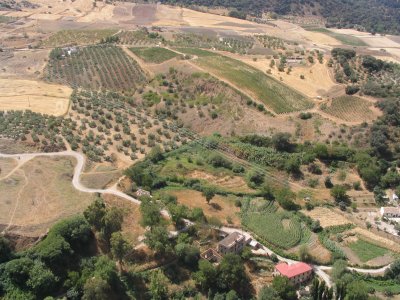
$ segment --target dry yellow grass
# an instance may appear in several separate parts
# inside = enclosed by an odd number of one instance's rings
[[[27,162],[19,169],[9,177],[0,181],[0,224],[3,228],[9,226],[11,231],[23,234],[32,235],[38,235],[42,234],[54,223],[63,218],[82,212],[94,198],[94,195],[76,191],[72,184],[72,177],[75,161],[73,158],[62,158],[38,157]],[[0,168],[2,163],[0,160]]]
[[[0,110],[31,110],[35,112],[59,116],[64,114],[67,112],[69,105],[69,99],[72,89],[66,86],[55,84],[49,84],[42,82],[32,80],[14,79],[0,79]]]
[[[223,223],[227,224],[227,218],[231,219],[233,224],[238,225],[240,224],[240,219],[236,213],[239,213],[239,208],[235,207],[233,200],[223,196],[217,195],[211,200],[210,204],[207,204],[206,200],[200,192],[192,190],[178,190],[174,191],[169,191],[169,193],[176,196],[179,203],[184,204],[190,208],[201,207],[206,217],[214,217],[218,219]]]
[[[312,219],[319,220],[322,227],[336,226],[341,225],[353,223],[350,221],[341,215],[340,215],[328,208],[324,207],[317,207],[310,211],[303,211],[304,214],[312,218]]]
[[[283,72],[279,72],[276,67],[271,70],[271,75],[279,81],[282,77],[282,82],[287,85],[305,95],[311,97],[324,96],[328,94],[330,90],[339,86],[332,78],[325,60],[323,64],[317,62],[312,65],[303,66],[301,65],[293,66],[290,74]],[[227,53],[223,54],[244,62],[264,72],[268,71],[271,60],[264,58],[258,58],[255,62],[252,57]],[[300,75],[304,75],[304,79],[300,79]]]

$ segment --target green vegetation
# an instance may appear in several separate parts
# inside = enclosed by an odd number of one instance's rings
[[[263,102],[276,113],[283,113],[307,109],[312,107],[312,103],[304,96],[300,94],[276,80],[264,74],[260,71],[237,60],[216,54],[214,55],[202,50],[202,55],[194,62],[201,66],[237,86],[255,95],[258,100]],[[185,53],[189,54],[196,50],[189,48],[179,50]]]
[[[359,55],[357,56],[355,51],[338,48],[333,48],[332,53],[333,59],[332,66],[334,69],[336,82],[348,84],[346,91],[349,94],[353,94],[360,90],[360,93],[382,98],[393,97],[398,97],[400,94],[399,84],[393,84],[398,81],[400,77],[400,65],[392,62],[387,62],[368,55]]]
[[[354,46],[367,46],[367,44],[360,39],[356,37],[350,35],[337,33],[325,28],[316,27],[310,26],[303,26],[303,28],[309,31],[318,32],[326,34],[336,39],[345,45]]]
[[[128,49],[131,51],[144,60],[144,61],[158,64],[169,60],[173,58],[178,56],[178,54],[177,53],[167,49],[159,47],[146,48],[138,47],[133,47]]]
[[[350,249],[359,257],[362,262],[366,262],[377,257],[379,257],[385,255],[389,251],[386,249],[378,246],[361,239],[358,239],[357,242],[351,243],[349,245]]]
[[[41,46],[46,47],[56,47],[78,45],[87,45],[97,43],[104,39],[105,39],[117,33],[117,30],[113,29],[102,29],[98,30],[63,30],[59,31],[52,35],[41,43]]]
[[[289,214],[285,213],[263,213],[262,214],[258,213],[247,213],[242,218],[242,224],[248,228],[260,237],[269,243],[280,248],[287,249],[294,247],[299,243],[302,237],[302,233],[300,223]]]
[[[74,87],[78,87],[91,88],[95,90],[101,89],[118,90],[133,90],[145,82],[145,77],[143,72],[137,62],[124,53],[121,48],[110,45],[103,45],[99,46],[90,46],[82,48],[76,48],[76,52],[69,53],[56,47],[50,54],[50,60],[46,68],[45,78],[50,81],[64,83],[66,83]]]

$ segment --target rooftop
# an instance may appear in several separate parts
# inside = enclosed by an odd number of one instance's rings
[[[233,246],[235,242],[236,243],[241,241],[245,238],[244,235],[243,235],[238,232],[234,232],[230,234],[229,235],[219,242],[219,244],[224,246],[227,248],[229,248]]]
[[[279,263],[276,267],[276,268],[280,274],[289,278],[291,278],[304,273],[308,272],[312,270],[311,266],[305,263],[301,262],[290,265],[286,263]]]

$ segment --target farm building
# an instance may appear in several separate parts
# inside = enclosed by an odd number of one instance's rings
[[[247,243],[245,236],[241,234],[238,232],[233,232],[226,237],[218,243],[218,247],[217,249],[220,254],[224,255],[230,253],[238,254],[239,253],[243,250],[243,248]]]
[[[136,197],[146,196],[151,197],[152,197],[149,191],[147,191],[143,189],[139,188],[136,192],[135,195],[136,193]]]
[[[277,276],[283,276],[287,277],[290,281],[291,282],[296,285],[307,281],[311,279],[313,271],[311,266],[305,263],[301,262],[290,265],[286,263],[280,263],[276,265],[274,275]]]
[[[207,260],[212,263],[218,263],[222,260],[222,256],[215,250],[211,248],[208,249],[202,253],[200,255],[201,258]]]
[[[400,218],[400,208],[398,207],[381,207],[381,215],[382,217],[391,218]]]

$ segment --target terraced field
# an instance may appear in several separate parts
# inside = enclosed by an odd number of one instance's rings
[[[134,90],[139,85],[145,82],[145,78],[144,73],[135,60],[126,55],[122,49],[115,46],[104,45],[100,46],[93,46],[82,48],[78,48],[77,52],[72,54],[50,59],[49,63],[46,68],[45,77],[48,81],[67,83],[72,86],[77,86],[97,90],[103,88],[113,90]]]
[[[330,106],[325,106],[321,107],[321,110],[337,118],[350,122],[358,122],[369,121],[374,120],[376,116],[370,108],[372,105],[372,103],[358,97],[352,96],[341,96],[343,97],[334,98]]]
[[[258,100],[262,102],[270,109],[279,114],[309,109],[313,106],[312,102],[304,96],[289,87],[270,77],[258,70],[246,64],[234,59],[202,50],[199,54],[197,59],[193,61],[201,67],[218,77],[246,91]],[[180,48],[179,50],[188,54],[194,54],[199,52],[189,48]]]

